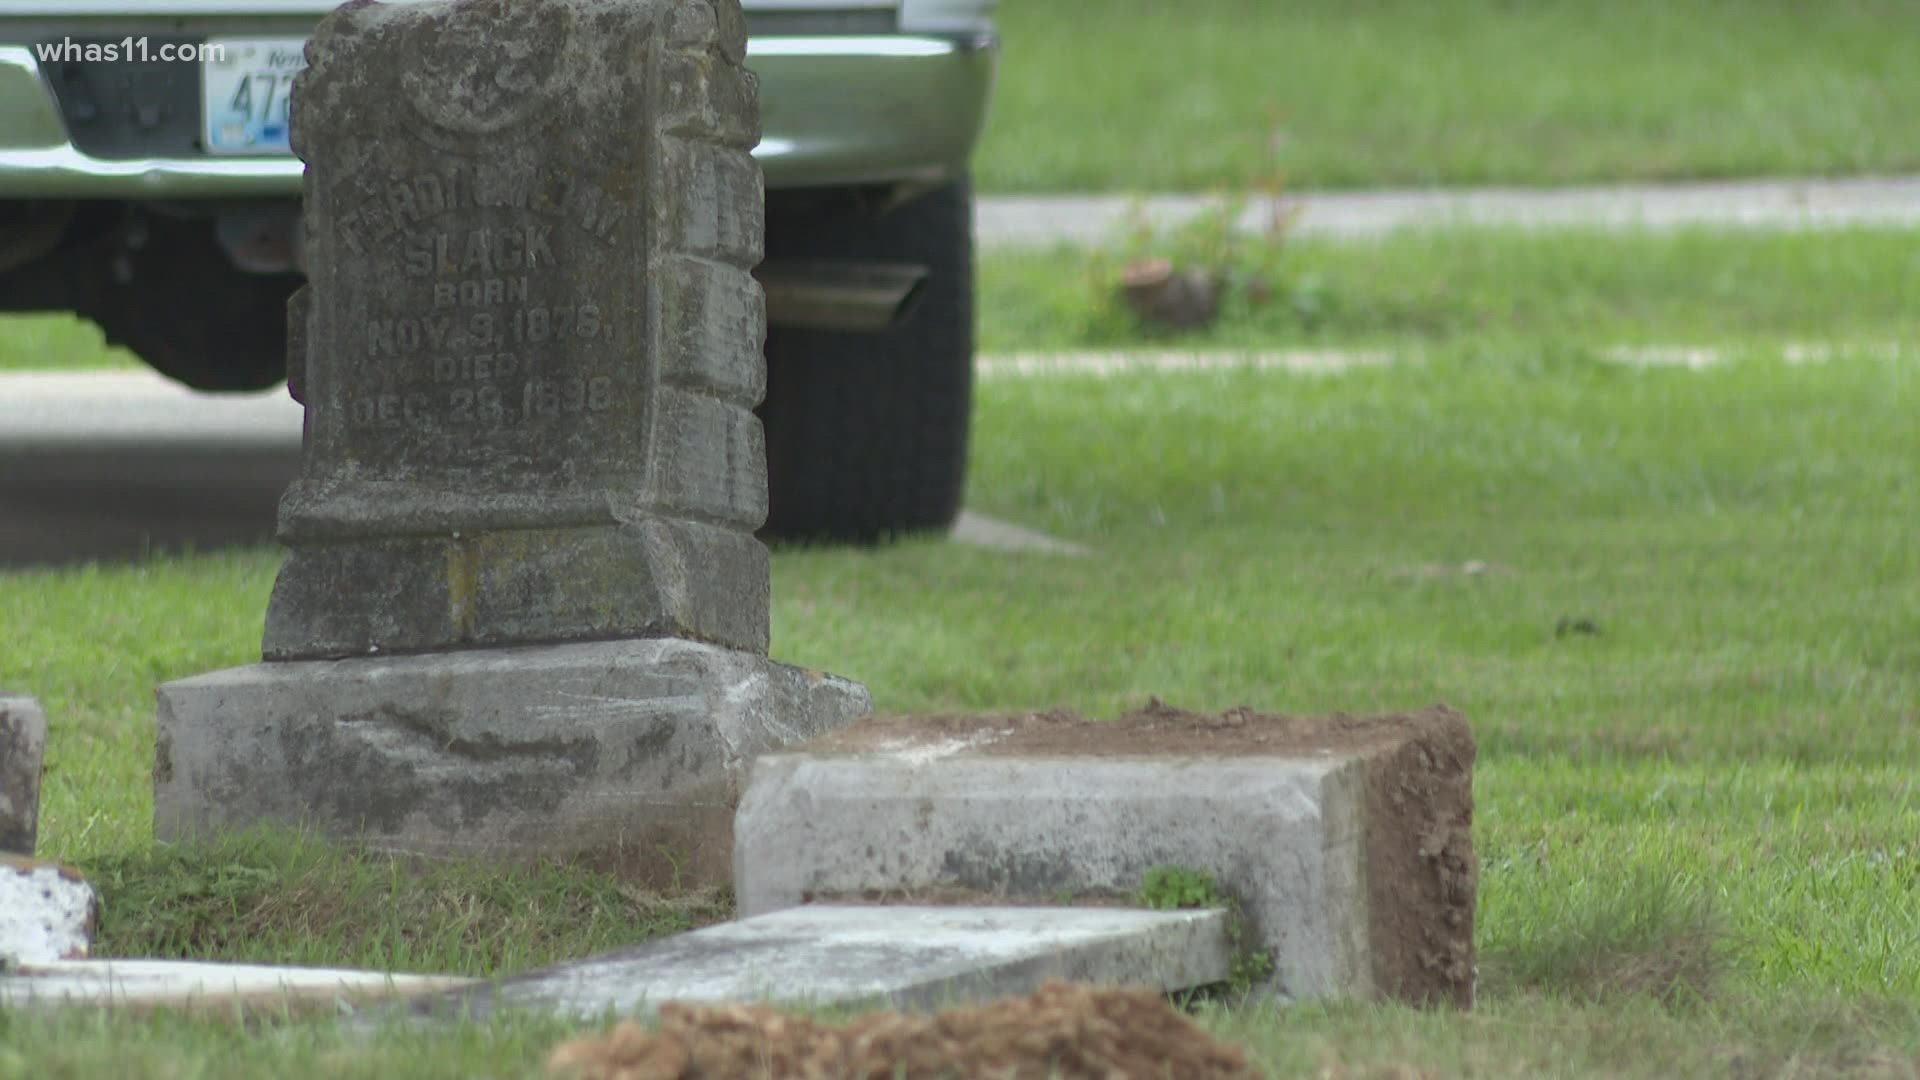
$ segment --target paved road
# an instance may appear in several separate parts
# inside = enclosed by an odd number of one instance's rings
[[[12,374],[0,376],[0,566],[137,557],[151,549],[207,548],[259,541],[272,535],[278,495],[297,472],[301,410],[283,392],[232,397],[195,394],[146,372],[92,372],[71,374]]]
[[[1920,225],[1920,176],[1823,180],[1766,180],[1547,189],[1392,190],[1334,193],[1304,193],[1283,201],[1300,212],[1295,234],[1357,237],[1374,236],[1407,226],[1458,224],[1649,226],[1659,228],[1698,225],[1780,228],[1829,227],[1862,224]],[[1001,248],[1112,241],[1137,205],[1159,224],[1181,221],[1220,203],[1216,197],[1183,195],[1147,197],[1069,196],[982,197],[976,210],[976,232],[982,247]],[[1245,229],[1263,229],[1271,217],[1270,207],[1249,206],[1241,222]]]

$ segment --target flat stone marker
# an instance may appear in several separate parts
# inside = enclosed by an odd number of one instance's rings
[[[45,715],[32,697],[0,691],[0,854],[33,855],[36,846],[40,788],[47,732]]]
[[[1019,899],[1132,894],[1156,866],[1179,866],[1208,873],[1242,907],[1254,947],[1265,948],[1275,964],[1269,988],[1282,998],[1383,997],[1425,1004],[1472,1004],[1476,867],[1470,835],[1473,742],[1464,718],[1443,708],[1395,718],[1275,718],[1240,710],[1209,718],[1156,705],[1116,721],[1098,722],[1067,715],[872,719],[804,747],[763,757],[754,765],[736,822],[735,891],[743,918],[844,897],[886,898],[960,889]]]
[[[307,285],[290,302],[290,390],[306,407],[302,473],[280,504],[279,536],[290,550],[267,611],[262,664],[160,688],[155,833],[166,840],[266,820],[296,823],[406,852],[545,856],[606,847],[671,852],[682,883],[725,881],[732,801],[742,766],[756,752],[832,729],[868,710],[863,687],[768,661],[768,553],[753,534],[766,515],[765,447],[753,407],[764,391],[764,298],[749,271],[761,258],[763,214],[755,79],[742,66],[746,38],[737,0],[444,0],[414,4],[347,3],[319,24],[292,94],[292,141],[306,168]]]
[[[961,1001],[1029,992],[1050,979],[1137,985],[1168,991],[1223,981],[1228,975],[1227,915],[1218,911],[1152,911],[1121,908],[811,905],[719,925],[453,993],[415,999],[407,1008],[417,1017],[487,1016],[504,1009],[551,1011],[590,1020],[608,1013],[643,1014],[668,1001],[711,1002],[777,1001],[816,1005],[880,1001],[898,1008],[932,1008]]]
[[[449,989],[475,982],[466,978],[330,969],[296,968],[186,961],[113,959],[61,961],[27,964],[0,977],[0,1007],[114,1006],[119,1007],[208,1007],[363,1004],[374,1001]]]

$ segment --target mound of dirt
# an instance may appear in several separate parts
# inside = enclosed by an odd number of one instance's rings
[[[1362,752],[1404,742],[1411,731],[1422,731],[1459,718],[1443,705],[1413,713],[1368,716],[1268,714],[1243,706],[1215,714],[1192,712],[1155,699],[1112,720],[1096,720],[1066,708],[1011,714],[949,714],[883,715],[868,718],[804,745],[807,751],[821,753],[865,753],[944,743],[958,754],[984,756],[1061,755],[1095,757],[1182,754],[1201,756],[1286,755],[1323,752]]]
[[[1215,1040],[1153,992],[1053,982],[1029,996],[944,1011],[932,1016],[884,1012],[832,1024],[759,1006],[663,1005],[656,1032],[627,1020],[606,1035],[572,1040],[557,1047],[547,1063],[551,1074],[587,1080],[1037,1080],[1239,1080],[1256,1076],[1241,1051]]]

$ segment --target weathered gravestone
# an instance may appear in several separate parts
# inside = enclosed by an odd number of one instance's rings
[[[167,837],[270,818],[363,834],[382,846],[431,852],[545,853],[610,845],[679,849],[681,872],[724,881],[735,776],[753,753],[832,728],[867,711],[857,684],[768,662],[768,555],[753,533],[766,515],[765,448],[753,407],[764,390],[764,301],[749,272],[760,258],[763,223],[756,94],[737,0],[480,0],[386,6],[355,0],[321,23],[293,93],[294,146],[306,163],[307,284],[291,305],[290,389],[307,407],[303,473],[281,502],[280,537],[290,550],[267,611],[263,663],[163,686],[156,768],[156,829]]]
[[[40,790],[47,731],[45,715],[33,698],[0,690],[0,852],[31,856],[36,848]]]

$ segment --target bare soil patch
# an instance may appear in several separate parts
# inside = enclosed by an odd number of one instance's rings
[[[551,1074],[589,1080],[983,1080],[1154,1080],[1239,1080],[1256,1076],[1241,1050],[1216,1040],[1154,992],[1054,982],[1027,996],[924,1015],[881,1012],[834,1024],[761,1006],[663,1005],[655,1032],[627,1020],[605,1035],[573,1040],[557,1047],[547,1063]]]
[[[1093,719],[1066,708],[1014,714],[941,714],[874,717],[806,745],[808,752],[869,753],[949,744],[962,754],[1022,756],[1147,756],[1176,755],[1225,756],[1363,752],[1406,740],[1411,729],[1428,729],[1436,718],[1459,716],[1443,706],[1414,713],[1361,716],[1342,714],[1303,716],[1263,713],[1244,706],[1215,714],[1191,712],[1157,700],[1112,720]]]

